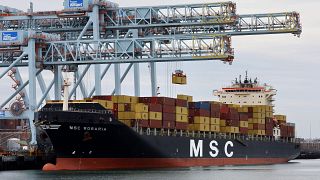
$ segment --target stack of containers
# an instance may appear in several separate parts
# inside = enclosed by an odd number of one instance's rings
[[[162,106],[161,104],[153,103],[151,102],[153,102],[151,97],[140,97],[139,100],[139,102],[144,104],[148,106],[148,120],[146,121],[140,121],[138,125],[140,126],[138,127],[143,127],[158,128],[162,128]]]
[[[213,132],[220,132],[220,103],[216,102],[212,102],[210,106],[210,131]]]
[[[249,119],[248,107],[242,106],[244,107],[238,107],[239,117],[240,122],[240,126],[239,130],[240,134],[248,134],[249,122],[248,123]]]
[[[251,135],[265,135],[265,106],[251,106],[253,107],[249,107],[249,113],[252,113],[252,119],[250,119],[248,128],[249,126],[248,134]]]
[[[112,96],[112,100],[114,104],[115,117],[119,119],[118,120],[129,126],[132,126],[135,122],[136,118],[135,107],[138,102],[138,98],[137,97],[122,95],[118,95],[120,96]],[[148,117],[144,117],[145,120]]]
[[[186,100],[188,102],[192,102],[193,101],[193,97],[188,95],[178,94],[177,96],[177,100],[178,99]]]
[[[176,117],[175,128],[178,130],[187,130],[188,128],[188,101],[186,100],[181,99],[177,99],[175,100],[176,112]]]
[[[207,132],[210,131],[210,103],[208,102],[189,102],[189,130],[194,131],[203,131]]]
[[[291,138],[294,138],[295,136],[295,124],[293,123],[287,123],[287,136]]]
[[[273,136],[273,129],[276,125],[275,120],[274,122],[273,118],[266,117],[266,122],[265,127],[266,135],[269,136]]]
[[[229,108],[227,104],[221,104],[220,109],[220,130],[221,132],[225,132],[226,126],[226,119],[227,115],[225,115],[229,112]]]
[[[110,96],[95,96],[91,99],[92,98],[88,99],[81,100],[78,102],[97,102],[103,106],[105,108],[109,110],[113,110],[114,108],[114,104],[112,100],[112,97]]]
[[[143,125],[144,127],[148,127],[146,126],[150,125],[149,118],[149,109],[148,105],[147,105],[143,103],[137,103],[136,105],[135,103],[134,110],[135,114],[135,118],[133,122],[133,126],[137,121],[140,126],[140,124]]]
[[[285,115],[274,115],[274,117],[277,121],[279,125],[284,124],[288,121],[285,120],[287,119]]]
[[[231,104],[225,106],[221,106],[221,109],[220,118],[225,121],[225,123],[221,125],[220,130],[225,133],[239,133],[239,129],[240,123],[239,118],[239,114],[237,110],[235,105],[229,105]]]
[[[266,110],[265,123],[265,134],[268,136],[273,136],[273,128],[274,128],[276,124],[274,123],[273,116],[273,107],[271,106],[266,106]]]
[[[159,104],[162,106],[161,119],[159,120],[162,120],[162,128],[167,129],[175,129],[176,114],[175,99],[166,97],[152,97],[151,100],[151,104]],[[157,113],[157,114],[161,115],[158,113]]]

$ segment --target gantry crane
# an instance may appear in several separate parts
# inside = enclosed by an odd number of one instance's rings
[[[24,107],[24,111],[16,111],[20,113],[12,113],[4,111],[2,119],[14,118],[29,119],[32,136],[32,144],[36,143],[35,129],[33,121],[36,112],[45,100],[50,100],[49,92],[54,91],[54,100],[61,100],[62,70],[74,72],[76,80],[69,94],[70,99],[79,88],[83,97],[90,97],[94,95],[101,95],[101,82],[110,68],[114,65],[114,73],[115,87],[113,94],[121,94],[121,84],[131,69],[134,69],[135,96],[140,96],[140,76],[139,63],[149,63],[151,78],[152,95],[157,96],[157,87],[156,64],[160,62],[219,60],[230,64],[233,60],[234,54],[231,45],[231,37],[237,35],[251,35],[289,33],[299,36],[302,32],[299,14],[295,12],[237,15],[236,10],[236,4],[232,2],[206,3],[162,6],[122,7],[115,3],[103,0],[64,0],[64,9],[60,11],[53,11],[33,12],[32,6],[27,13],[6,6],[6,13],[0,14],[0,79],[4,77],[8,72],[14,81],[14,92],[5,101],[0,103],[0,109],[4,109],[11,100],[18,96],[20,100],[23,99],[23,106],[15,105],[15,107]],[[95,73],[93,89],[89,89],[83,84],[83,80],[92,65]],[[45,82],[42,74],[45,70],[53,73],[53,79],[49,82]],[[29,79],[24,83],[21,77],[20,69],[27,69]],[[121,76],[120,64],[129,64]],[[36,93],[37,80],[42,93]],[[107,65],[103,70],[101,64]],[[77,67],[84,66],[82,71]]]

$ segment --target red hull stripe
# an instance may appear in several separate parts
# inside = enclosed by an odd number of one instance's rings
[[[43,167],[43,170],[97,170],[120,169],[134,169],[157,168],[166,168],[183,167],[206,166],[213,166],[236,165],[251,165],[274,164],[289,162],[287,158],[230,158],[57,158],[57,162],[56,165],[48,164]]]

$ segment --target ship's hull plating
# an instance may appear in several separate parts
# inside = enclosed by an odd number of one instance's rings
[[[299,156],[300,151],[299,147],[294,143],[271,141],[241,139],[226,137],[207,137],[179,136],[156,135],[151,131],[150,135],[142,135],[136,132],[131,128],[124,125],[114,120],[113,122],[97,124],[87,123],[75,123],[61,122],[51,123],[42,127],[50,138],[57,156],[56,165],[46,165],[43,170],[92,170],[115,169],[167,168],[176,167],[209,166],[240,165],[269,164],[284,163]]]

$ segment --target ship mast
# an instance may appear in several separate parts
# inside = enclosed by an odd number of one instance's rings
[[[64,92],[63,107],[63,111],[68,111],[69,107],[68,108],[69,93],[69,86],[71,86],[71,84],[68,77],[67,76],[64,80],[63,86]]]

